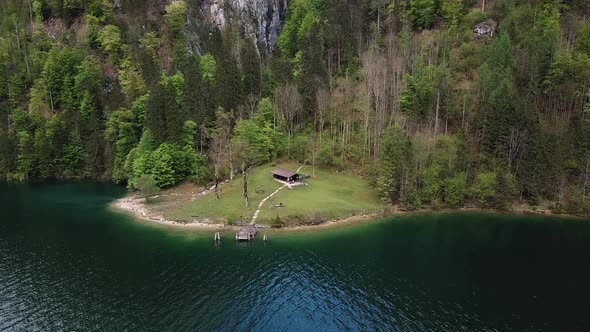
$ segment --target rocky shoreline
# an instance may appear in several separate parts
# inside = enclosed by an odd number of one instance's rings
[[[368,222],[379,219],[416,214],[433,213],[472,212],[487,213],[546,216],[576,219],[587,219],[579,216],[558,214],[548,210],[533,209],[532,207],[520,205],[510,210],[502,211],[490,209],[471,208],[449,209],[433,210],[435,209],[423,209],[412,211],[405,211],[395,208],[385,211],[351,216],[329,221],[316,225],[303,225],[286,227],[279,229],[275,231],[290,232],[307,231],[317,229],[325,229],[360,222]],[[186,223],[170,220],[161,215],[153,213],[146,205],[144,199],[133,195],[129,195],[113,202],[110,206],[116,210],[132,215],[135,219],[167,226],[171,226],[179,229],[202,230],[235,230],[239,227],[218,223],[212,223],[207,220],[201,221],[195,221]]]

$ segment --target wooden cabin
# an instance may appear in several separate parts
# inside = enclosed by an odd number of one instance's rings
[[[299,181],[300,177],[298,173],[283,169],[277,168],[278,169],[274,169],[270,172],[273,174],[274,179],[290,183],[297,182]]]

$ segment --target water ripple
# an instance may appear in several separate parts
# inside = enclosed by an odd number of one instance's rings
[[[136,224],[100,208],[109,198],[102,193],[85,205],[73,186],[68,186],[64,197],[51,197],[59,194],[46,187],[34,196],[36,204],[12,202],[3,208],[16,207],[11,218],[0,220],[0,330],[19,331],[340,331],[463,331],[552,330],[566,322],[571,325],[563,330],[587,330],[588,322],[583,308],[590,307],[585,295],[590,290],[580,281],[590,279],[590,273],[576,265],[588,260],[590,232],[585,228],[571,230],[576,236],[555,240],[549,234],[564,232],[561,228],[553,229],[538,241],[552,243],[551,248],[558,253],[529,250],[526,246],[510,247],[519,241],[500,223],[497,230],[482,221],[473,232],[473,219],[461,227],[431,221],[382,224],[354,233],[343,232],[337,236],[301,235],[278,237],[268,244],[238,245],[228,240],[215,247],[209,239],[173,236],[161,230]],[[512,260],[512,256],[539,262],[553,259],[547,266],[560,270],[563,275],[525,260]],[[494,251],[499,245],[511,248],[511,255]],[[495,272],[507,268],[520,273],[512,276]],[[543,283],[529,272],[551,276]],[[482,229],[491,235],[486,240],[481,237]],[[558,303],[566,308],[561,311],[550,303]],[[482,261],[494,262],[493,268],[483,265]],[[562,261],[559,257],[573,257]]]

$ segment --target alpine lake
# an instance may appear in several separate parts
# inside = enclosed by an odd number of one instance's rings
[[[260,235],[254,243],[236,243],[230,231],[221,233],[222,239],[218,245],[213,242],[214,231],[189,231],[136,221],[109,208],[110,202],[126,194],[126,189],[109,183],[73,182],[36,184],[0,184],[0,330],[19,331],[337,331],[345,330],[426,331],[590,331],[590,221],[549,217],[490,215],[475,213],[434,213],[410,215],[317,230],[268,232],[269,241],[265,243]]]

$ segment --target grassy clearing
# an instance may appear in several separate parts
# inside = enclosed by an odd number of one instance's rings
[[[278,215],[282,221],[289,225],[321,223],[328,220],[382,210],[383,206],[373,189],[362,179],[356,176],[316,169],[316,176],[306,180],[308,186],[299,186],[292,189],[285,188],[264,203],[257,222],[261,224],[269,223],[271,219]],[[172,206],[164,213],[166,218],[181,221],[188,221],[196,219],[207,219],[218,222],[227,220],[249,222],[262,199],[263,199],[283,185],[272,179],[270,172],[273,168],[278,167],[295,170],[299,167],[295,164],[284,163],[279,165],[265,165],[251,170],[248,175],[250,204],[248,208],[244,207],[243,184],[241,175],[219,187],[221,200],[216,199],[213,192],[200,197],[195,200]],[[301,169],[300,174],[311,173],[311,168],[307,166]],[[284,207],[277,207],[281,202]]]
[[[338,218],[378,211],[382,209],[383,205],[372,188],[360,177],[339,173],[335,173],[329,170],[316,170],[315,177],[307,179],[308,186],[301,186],[290,189],[285,188],[274,196],[262,207],[259,217],[262,224],[278,215],[280,219],[288,224],[315,224]],[[311,171],[309,167],[304,167],[300,172],[304,174]],[[276,208],[281,202],[284,207]]]

